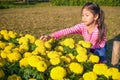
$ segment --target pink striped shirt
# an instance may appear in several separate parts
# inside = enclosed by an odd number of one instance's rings
[[[85,41],[90,41],[91,42],[93,46],[92,47],[93,49],[98,48],[103,48],[105,46],[106,42],[106,35],[105,35],[103,40],[102,40],[100,44],[96,44],[96,40],[98,39],[98,30],[97,25],[93,32],[89,34],[87,30],[86,25],[83,23],[79,24],[78,24],[72,27],[61,30],[53,33],[52,34],[55,39],[58,39],[66,35],[73,34],[78,34],[82,35]],[[106,34],[106,31],[103,32]]]

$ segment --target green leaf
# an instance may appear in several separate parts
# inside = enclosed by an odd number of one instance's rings
[[[20,66],[19,68],[19,63],[17,62],[9,63],[11,62],[6,62],[6,64],[3,68],[6,73],[9,74],[18,74],[19,72]]]
[[[73,56],[77,56],[78,54],[75,50],[72,52]]]
[[[38,71],[37,70],[37,69],[30,66],[26,67],[22,67],[20,71],[21,71],[22,77],[23,79],[28,80],[30,78],[34,78],[38,80],[45,80],[44,73],[42,73]]]
[[[109,79],[104,76],[105,75],[100,75],[97,80],[111,80],[113,79]]]
[[[63,50],[63,55],[65,55],[69,53],[72,53],[75,57],[77,54],[77,53],[75,49],[72,49],[67,46],[63,46],[64,52]]]
[[[84,63],[80,63],[84,66],[84,72],[92,71],[93,69],[93,67],[94,63],[88,62],[82,62]]]
[[[29,51],[31,52],[35,50],[36,46],[35,44],[29,43]]]
[[[19,44],[17,40],[12,38],[11,37],[8,41],[16,45],[18,45]]]
[[[38,75],[36,77],[37,80],[46,80],[44,78],[44,74],[42,73],[38,73]]]
[[[73,79],[77,76],[73,73],[69,75],[69,78],[73,80]]]
[[[59,43],[60,40],[58,40],[54,41],[51,45],[52,45],[52,48],[50,49],[54,50],[57,45],[58,47]]]

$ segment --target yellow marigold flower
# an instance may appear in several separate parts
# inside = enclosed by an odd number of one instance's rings
[[[0,67],[3,67],[5,64],[5,59],[4,59],[0,57]]]
[[[7,57],[10,62],[12,62],[20,60],[21,56],[21,54],[19,53],[14,52],[9,54],[8,53]]]
[[[44,45],[47,49],[51,50],[52,46],[51,43],[50,43],[46,41]]]
[[[7,58],[7,56],[9,53],[4,52],[6,51],[1,51],[1,54],[0,54],[2,58]]]
[[[29,50],[29,48],[28,44],[23,44],[19,46],[19,51],[21,52],[25,52]]]
[[[43,48],[44,44],[44,41],[42,40],[36,40],[35,43],[36,46],[42,46]]]
[[[22,55],[27,58],[28,57],[32,56],[32,53],[30,52],[26,52]]]
[[[98,63],[99,61],[99,56],[92,54],[91,54],[88,60],[89,62]]]
[[[32,52],[33,55],[38,55],[39,53],[39,52],[35,50],[33,51]]]
[[[5,54],[7,54],[11,53],[12,49],[14,46],[13,45],[9,45],[5,47],[3,51],[4,51]]]
[[[87,48],[91,48],[92,44],[88,41],[84,41],[82,44],[83,47]]]
[[[23,79],[19,76],[15,74],[14,74],[10,76],[8,76],[7,80],[21,80]]]
[[[15,32],[11,31],[8,32],[8,33],[11,39],[12,38],[16,38],[16,34],[17,35]]]
[[[113,72],[113,68],[114,67],[110,68],[106,71],[105,75],[107,78],[111,76],[112,76]]]
[[[79,78],[79,80],[85,80],[83,78]]]
[[[116,80],[120,80],[120,72],[114,72],[116,73],[112,75],[112,79]]]
[[[8,43],[8,44],[7,48],[8,46],[8,50],[10,50],[14,48],[15,46],[15,44],[13,43]],[[5,48],[6,50],[6,47]]]
[[[38,79],[31,78],[29,79],[27,80],[36,80]]]
[[[4,49],[5,52],[11,51],[11,49],[15,46],[11,44],[11,45],[6,46]]]
[[[38,71],[43,72],[47,69],[47,63],[46,65],[45,61],[41,61],[37,62],[37,67],[36,67]]]
[[[84,42],[84,40],[80,40],[79,42],[78,40],[78,44],[82,45]]]
[[[5,75],[4,71],[1,69],[0,70],[0,78],[3,78]]]
[[[52,70],[50,72],[50,77],[53,79],[58,80],[63,79],[66,75],[66,71],[63,67],[59,66],[52,68]],[[59,75],[58,76],[58,74],[59,74]]]
[[[0,42],[0,49],[4,49],[6,45],[7,44],[1,41]]]
[[[87,53],[87,49],[82,47],[83,46],[77,45],[76,48],[77,53],[79,54],[86,55]]]
[[[11,49],[15,47],[15,44],[13,43],[8,43],[8,46],[12,48]]]
[[[39,55],[37,56],[36,57],[40,60],[44,60],[42,61],[46,60],[46,59]]]
[[[61,51],[62,52],[64,50],[62,46],[58,46],[54,49],[57,51]]]
[[[38,62],[41,60],[40,57],[36,56],[31,56],[29,57],[28,58],[28,64],[33,67],[36,67]]]
[[[28,66],[28,59],[27,58],[23,58],[19,61],[20,67],[25,66],[25,67]]]
[[[71,64],[70,62],[69,69],[72,70],[70,71],[75,73],[78,74],[82,74],[83,73],[83,69],[84,69],[82,65],[76,62],[72,62]]]
[[[80,54],[82,55],[78,54],[76,57],[77,61],[80,62],[85,62],[88,58],[88,56],[83,54],[84,55]]]
[[[9,38],[10,38],[7,30],[1,30],[1,33],[3,37],[5,40],[9,40]]]
[[[60,62],[60,58],[50,58],[50,63],[53,65],[58,65]]]
[[[74,61],[75,57],[72,53],[68,53],[66,56],[71,58],[72,61],[73,59]]]
[[[55,51],[52,51],[48,52],[47,56],[50,58],[57,58],[58,57],[59,58],[60,57],[59,52]]]
[[[11,50],[13,51],[11,52],[19,52],[19,48],[15,48]]]
[[[29,34],[26,34],[25,37],[28,38],[28,39],[30,43],[34,43],[35,41],[35,37]]]
[[[104,75],[108,68],[106,64],[95,64],[93,67],[93,72],[94,72],[98,75]]]
[[[87,72],[83,74],[83,79],[86,80],[97,80],[97,75],[93,72]]]
[[[47,41],[47,42],[52,43],[54,42],[54,38],[52,38]]]
[[[113,77],[111,78],[117,80],[120,79],[120,73],[118,69],[118,68],[111,67],[106,71],[105,76],[108,77]]]
[[[36,50],[32,51],[33,56],[34,55],[36,55],[41,54],[37,51]]]
[[[28,38],[24,37],[22,37],[18,39],[19,44],[27,44],[28,42]]]
[[[71,38],[67,38],[63,41],[59,43],[62,45],[64,45],[69,47],[70,48],[74,48],[75,47],[74,44],[75,43],[73,39]]]
[[[120,73],[119,71],[116,75],[116,79],[114,75],[113,77],[112,78],[116,80],[117,79],[120,80]]]
[[[71,58],[70,58],[66,56],[61,56],[61,60],[67,63],[70,63],[71,62]]]
[[[36,47],[34,51],[35,51],[42,54],[43,55],[45,55],[46,48],[43,46],[39,46],[37,47]]]
[[[9,32],[6,30],[1,30],[0,32],[3,36],[3,34],[7,34]]]

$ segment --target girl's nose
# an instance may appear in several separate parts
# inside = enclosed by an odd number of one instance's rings
[[[82,17],[82,21],[86,20],[85,19],[85,17]]]

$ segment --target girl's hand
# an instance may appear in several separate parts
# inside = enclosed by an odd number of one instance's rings
[[[47,41],[52,38],[50,35],[44,35],[40,37],[40,40]]]

